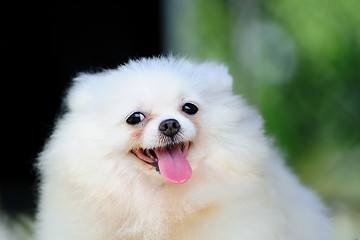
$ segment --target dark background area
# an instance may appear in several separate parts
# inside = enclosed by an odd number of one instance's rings
[[[4,130],[2,148],[5,152],[0,169],[0,203],[5,211],[11,214],[23,212],[33,212],[36,202],[36,173],[33,167],[34,162],[46,139],[51,133],[54,121],[59,113],[63,95],[72,78],[80,71],[97,71],[103,68],[113,68],[125,62],[130,58],[159,55],[162,51],[161,1],[128,1],[116,4],[88,3],[80,5],[53,2],[45,5],[15,4],[2,6],[1,26],[1,53],[2,67],[1,80],[3,93],[2,98]]]

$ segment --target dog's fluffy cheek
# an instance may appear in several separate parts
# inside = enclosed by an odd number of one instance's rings
[[[197,134],[198,130],[197,131],[198,126],[196,125],[196,121],[194,124],[191,120],[187,119],[184,121],[182,121],[182,137],[184,138],[184,142],[191,141],[193,141],[195,138]]]

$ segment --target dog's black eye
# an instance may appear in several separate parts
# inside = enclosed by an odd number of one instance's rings
[[[198,109],[199,108],[195,105],[191,103],[187,103],[183,105],[182,110],[184,112],[190,115],[193,115],[197,113]]]
[[[131,114],[126,120],[127,123],[131,125],[133,125],[137,124],[141,122],[145,119],[145,117],[142,113],[138,112],[134,112],[136,113]]]

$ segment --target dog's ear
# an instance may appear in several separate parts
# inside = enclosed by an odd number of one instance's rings
[[[65,99],[65,103],[67,107],[70,111],[76,111],[85,109],[86,107],[90,105],[93,99],[94,98],[92,89],[93,87],[91,83],[96,78],[96,74],[80,73],[73,79],[73,83],[71,87],[69,89],[67,95]]]
[[[228,67],[224,65],[214,61],[208,61],[210,62],[205,62],[198,65],[201,75],[202,80],[202,84],[204,84],[207,90],[208,91],[217,92],[219,91],[232,93],[233,78],[230,75],[228,71]]]

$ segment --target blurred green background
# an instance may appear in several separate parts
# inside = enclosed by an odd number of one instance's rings
[[[319,193],[329,206],[334,225],[336,239],[360,239],[360,48],[360,0],[354,0],[270,0],[264,1],[250,0],[170,0],[166,1],[166,22],[165,27],[167,48],[175,54],[188,56],[200,60],[212,59],[226,63],[235,80],[234,85],[234,92],[245,96],[251,105],[257,106],[264,118],[268,135],[273,136],[277,145],[283,152],[288,163],[304,183]]]

